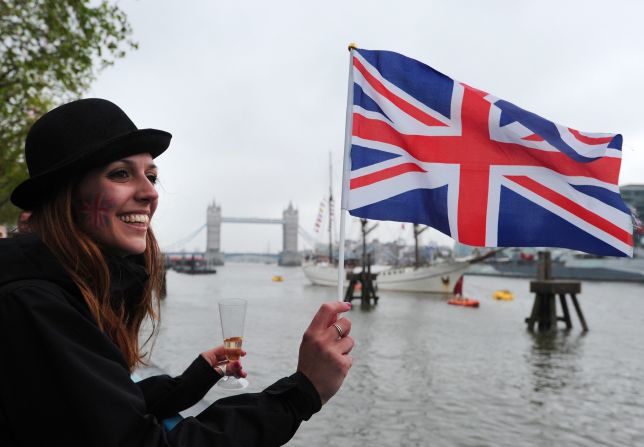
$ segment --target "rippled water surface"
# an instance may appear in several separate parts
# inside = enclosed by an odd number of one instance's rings
[[[357,345],[353,351],[354,365],[341,391],[309,421],[302,424],[289,446],[554,446],[644,446],[644,285],[584,282],[579,299],[591,331],[583,335],[575,314],[571,331],[549,336],[528,333],[523,319],[529,315],[533,300],[527,280],[465,276],[464,295],[482,301],[478,310],[447,305],[444,296],[381,291],[379,305],[367,310],[357,305],[349,312]],[[239,297],[249,300],[244,343],[248,354],[244,362],[251,384],[248,391],[258,391],[295,370],[300,337],[321,303],[335,299],[336,289],[309,285],[300,269],[254,264],[230,264],[220,268],[216,275],[190,276],[168,272],[168,296],[163,305],[161,328],[151,361],[171,374],[179,374],[199,352],[221,343],[217,299]],[[492,292],[503,287],[514,292],[515,301],[503,302],[492,300]],[[227,394],[215,388],[205,398],[211,402]],[[272,275],[283,275],[284,282],[271,282]]]

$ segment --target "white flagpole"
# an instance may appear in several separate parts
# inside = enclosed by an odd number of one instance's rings
[[[353,108],[353,51],[357,46],[353,43],[348,46],[350,57],[348,83],[347,102],[345,128],[345,139],[343,163],[342,184],[341,188],[340,231],[338,266],[338,299],[341,303],[344,298],[344,281],[345,271],[344,267],[345,229],[345,221],[346,211],[348,207],[348,195],[350,164],[350,152],[352,136]]]

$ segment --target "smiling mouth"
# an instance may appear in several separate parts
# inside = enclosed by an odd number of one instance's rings
[[[127,214],[123,215],[119,215],[118,218],[123,222],[132,225],[144,227],[149,223],[150,219],[148,215],[144,214]]]

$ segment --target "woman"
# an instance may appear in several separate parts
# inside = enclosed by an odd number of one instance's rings
[[[30,211],[28,235],[0,241],[0,444],[11,446],[154,446],[163,445],[216,446],[261,446],[282,445],[291,438],[303,420],[308,420],[340,387],[351,365],[350,320],[336,317],[351,306],[342,302],[324,304],[314,317],[301,342],[297,371],[259,393],[238,395],[219,400],[197,416],[181,420],[171,431],[165,430],[159,421],[193,405],[224,375],[246,376],[238,361],[223,368],[217,364],[224,356],[221,346],[201,354],[177,379],[159,375],[135,384],[129,377],[142,358],[138,341],[141,324],[146,317],[156,320],[162,271],[160,253],[150,225],[159,198],[154,186],[158,174],[153,159],[167,149],[172,135],[156,129],[138,129],[120,108],[104,99],[85,99],[68,103],[49,112],[33,125],[26,139],[25,154],[30,177],[13,191],[11,199],[16,206]]]

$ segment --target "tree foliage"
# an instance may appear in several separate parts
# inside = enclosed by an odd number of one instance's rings
[[[131,38],[131,27],[124,12],[106,0],[0,0],[0,222],[14,222],[19,212],[10,202],[10,194],[14,187],[28,177],[23,152],[25,136],[32,123],[46,111],[54,106],[79,97],[86,90],[99,71],[125,55],[125,51],[136,48],[136,44]]]

